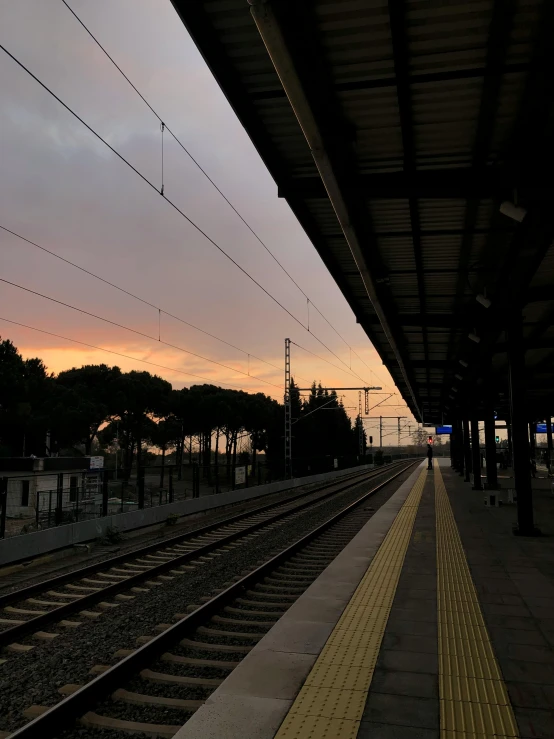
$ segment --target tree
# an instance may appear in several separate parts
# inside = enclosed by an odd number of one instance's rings
[[[43,407],[51,389],[51,380],[42,361],[37,358],[24,360],[12,342],[8,340],[0,341],[0,440],[4,454],[18,456],[25,453],[25,449],[33,449],[40,453],[44,446],[47,424]]]
[[[130,371],[119,376],[115,383],[115,394],[117,410],[114,415],[120,420],[120,430],[127,445],[125,451],[126,466],[130,471],[135,450],[137,469],[142,466],[142,443],[151,433],[150,423],[153,419],[162,417],[168,413],[171,393],[171,384],[159,377],[146,372]]]
[[[362,449],[361,451],[362,455],[365,455],[367,446],[367,435],[363,423],[361,416],[357,416],[354,426],[352,430],[353,438],[354,442],[359,454],[360,440],[360,433],[362,440]]]
[[[436,434],[429,433],[429,430],[422,427],[418,427],[415,432],[412,433],[412,440],[415,445],[421,447],[427,447],[429,437],[431,437],[433,441],[433,445],[439,446],[443,444],[441,436],[437,436]]]
[[[71,439],[84,445],[86,456],[91,454],[92,444],[101,426],[114,416],[120,400],[118,395],[121,390],[120,382],[122,374],[119,368],[102,365],[88,365],[61,372],[57,378],[57,390],[54,407],[52,411],[52,418],[57,419],[56,432],[60,438]]]
[[[164,486],[165,464],[165,459],[167,451],[176,447],[181,437],[181,424],[175,416],[171,415],[161,420],[157,423],[152,423],[149,438],[152,445],[160,449],[161,453],[160,488]]]

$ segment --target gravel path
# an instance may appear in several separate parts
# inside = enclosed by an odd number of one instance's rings
[[[161,586],[139,595],[132,601],[124,602],[94,622],[84,622],[75,630],[51,627],[60,634],[53,642],[45,643],[29,637],[26,642],[37,646],[27,654],[9,655],[6,663],[0,666],[0,730],[11,731],[29,721],[21,713],[32,704],[52,705],[60,700],[59,688],[68,683],[84,683],[91,679],[89,671],[96,664],[114,664],[114,652],[122,648],[135,648],[137,636],[156,633],[153,629],[158,623],[173,623],[175,614],[185,612],[187,605],[199,603],[201,598],[226,585],[241,572],[252,570],[259,563],[292,543],[355,498],[369,486],[366,482],[287,519],[287,526],[274,527],[269,531],[263,530],[248,543],[207,562]],[[373,496],[369,505],[376,509],[386,501],[409,474],[410,469]],[[100,737],[106,732],[81,728],[72,735]],[[187,719],[181,711],[181,724]]]

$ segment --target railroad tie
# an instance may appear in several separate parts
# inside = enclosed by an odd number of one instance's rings
[[[199,642],[189,639],[184,639],[179,642],[180,646],[203,651],[226,652],[233,652],[243,654],[250,652],[252,648],[252,646],[211,644],[212,643]]]
[[[57,633],[55,633],[40,631],[33,633],[33,637],[44,641],[50,641],[58,637],[60,635]]]
[[[222,679],[204,678],[199,678],[175,675],[157,672],[149,669],[143,669],[140,673],[141,678],[155,682],[177,685],[189,685],[207,687],[218,687],[223,681]]]
[[[133,692],[122,689],[118,689],[112,695],[112,699],[134,704],[147,705],[154,705],[184,710],[189,711],[193,711],[200,707],[205,701],[201,700],[179,699],[147,695]]]
[[[14,642],[5,647],[6,651],[17,653],[23,653],[31,651],[35,647],[31,645],[26,645]]]
[[[224,661],[195,658],[186,657],[179,655],[174,655],[170,653],[164,653],[161,657],[161,661],[170,663],[183,664],[191,666],[204,666],[228,669],[233,669],[240,663],[237,661]]]
[[[130,733],[141,733],[153,737],[173,737],[181,727],[176,725],[152,724],[122,720],[109,717],[101,716],[93,712],[87,712],[80,720],[81,724],[98,728],[104,728],[117,730]]]

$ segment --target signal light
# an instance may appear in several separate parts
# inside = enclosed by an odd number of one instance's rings
[[[432,445],[433,443],[433,438],[434,437],[430,436],[428,438],[428,444]]]
[[[498,443],[500,442],[500,438],[499,436],[495,436],[495,442]]]

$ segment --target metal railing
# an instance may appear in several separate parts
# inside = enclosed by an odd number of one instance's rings
[[[0,539],[61,525],[159,506],[207,495],[284,480],[284,470],[271,471],[265,464],[245,465],[246,464],[193,464],[156,466],[127,469],[72,470],[54,473],[21,473],[0,478]],[[305,459],[294,460],[294,476],[300,477],[354,467],[364,464],[386,464],[409,456],[400,454],[377,457],[369,454],[360,458],[352,457]]]

